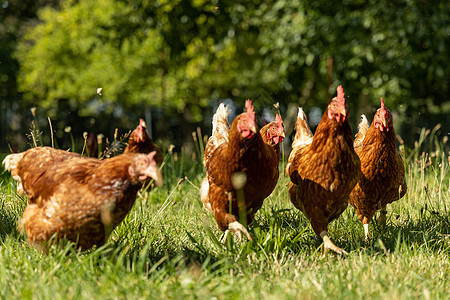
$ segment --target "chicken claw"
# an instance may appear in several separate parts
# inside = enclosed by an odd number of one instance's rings
[[[324,254],[326,254],[328,250],[329,249],[333,251],[338,254],[343,255],[348,255],[348,252],[336,246],[329,238],[326,231],[323,231],[320,235],[322,238],[324,242]]]
[[[246,236],[248,240],[252,240],[252,237],[245,227],[240,223],[236,221],[234,221],[228,225],[228,229],[225,232],[224,236],[221,241],[223,243],[225,243],[228,236],[229,232],[230,231],[234,232],[238,238],[239,242],[240,241],[242,240],[242,233]]]
[[[230,230],[227,229],[224,233],[224,234],[221,240],[221,243],[224,244],[226,243]]]

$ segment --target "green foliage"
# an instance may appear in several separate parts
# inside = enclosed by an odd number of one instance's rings
[[[51,8],[43,9],[39,14],[43,22],[34,28],[24,39],[34,40],[35,44],[30,48],[24,44],[18,48],[19,58],[23,55],[33,64],[23,66],[23,75],[20,79],[21,84],[30,87],[30,93],[23,97],[28,100],[42,99],[42,106],[52,111],[58,108],[54,100],[68,100],[73,108],[81,107],[80,115],[91,115],[98,107],[95,103],[100,99],[96,92],[97,88],[102,87],[107,102],[112,102],[123,106],[149,102],[156,98],[154,86],[158,84],[159,78],[157,74],[158,53],[161,47],[161,39],[157,32],[148,28],[138,29],[130,34],[123,29],[127,24],[118,24],[118,20],[127,19],[133,8],[117,1],[102,1],[98,2],[84,1],[76,2],[64,1],[60,12]],[[89,100],[92,105],[85,105]],[[108,109],[113,110],[111,104]]]
[[[268,94],[269,102],[280,101],[283,105],[296,100],[307,106],[324,105],[335,92],[335,87],[342,82],[353,107],[359,105],[362,112],[372,112],[370,104],[378,105],[379,97],[386,97],[388,105],[404,116],[419,110],[441,112],[450,108],[442,104],[448,99],[448,76],[450,72],[447,53],[450,11],[448,5],[442,2],[432,5],[420,0],[398,1],[388,4],[377,1],[346,1],[337,5],[327,1],[161,1],[126,1],[104,0],[99,2],[63,0],[60,9],[45,8],[39,12],[41,23],[31,29],[19,45],[17,56],[21,64],[20,86],[28,103],[37,103],[50,110],[58,110],[55,101],[68,101],[73,109],[79,108],[81,115],[97,114],[100,102],[111,111],[117,104],[126,109],[139,106],[162,106],[168,113],[188,111],[184,116],[188,122],[202,121],[202,109],[208,106],[210,100],[231,97],[241,99],[249,97],[261,100]],[[99,86],[104,88],[104,96],[100,97],[94,93]]]
[[[17,91],[16,80],[19,67],[17,60],[13,58],[13,53],[17,45],[18,39],[23,33],[24,27],[36,18],[36,11],[41,8],[47,5],[55,5],[56,0],[25,0],[21,1],[3,1],[0,10],[0,55],[1,59],[0,70],[0,103],[5,101],[9,98],[15,99]]]

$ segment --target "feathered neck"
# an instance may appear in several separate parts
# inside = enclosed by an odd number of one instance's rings
[[[347,119],[341,122],[338,122],[334,119],[329,119],[328,116],[328,108],[327,108],[315,132],[311,146],[313,149],[322,144],[330,141],[328,140],[334,141],[341,140],[352,147],[353,147],[352,132],[349,124]]]
[[[227,147],[229,152],[235,154],[239,154],[243,148],[247,148],[255,144],[256,140],[260,139],[261,141],[261,137],[259,132],[255,133],[251,138],[242,138],[242,137],[237,128],[237,124],[239,123],[239,118],[246,113],[242,113],[234,119],[230,127],[229,132],[229,138],[228,145]]]
[[[379,129],[374,126],[374,121],[372,121],[372,123],[367,132],[365,137],[363,141],[363,145],[371,145],[375,143],[380,144],[376,147],[379,148],[385,148],[389,147],[395,149],[396,145],[396,136],[395,131],[393,126],[389,126],[389,130],[380,131]]]

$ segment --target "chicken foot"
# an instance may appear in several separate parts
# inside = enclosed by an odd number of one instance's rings
[[[320,235],[322,238],[324,242],[324,254],[326,254],[328,250],[329,249],[333,251],[338,254],[343,255],[348,255],[348,253],[344,250],[336,246],[329,238],[326,231],[322,231]]]
[[[236,221],[234,221],[228,225],[228,229],[226,230],[224,235],[221,241],[223,244],[226,243],[227,238],[230,231],[234,232],[238,238],[239,241],[243,240],[242,239],[242,234],[244,234],[247,238],[248,240],[252,240],[252,237],[246,228],[240,223]]]

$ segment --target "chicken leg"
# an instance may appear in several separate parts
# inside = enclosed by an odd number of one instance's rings
[[[377,222],[380,227],[384,227],[386,224],[386,220],[387,210],[386,206],[383,206],[380,211],[380,214],[377,220]]]
[[[242,222],[246,225],[247,217],[247,213],[245,205],[244,192],[243,188],[247,182],[247,174],[243,172],[236,172],[231,175],[231,180],[234,190],[235,188],[237,198],[240,220]],[[249,240],[253,240],[251,236],[243,224],[236,220],[229,223],[222,242],[225,243],[228,235],[228,231],[233,231],[241,242],[243,233]],[[231,193],[229,193],[229,202],[231,202]]]
[[[366,243],[369,239],[369,226],[370,218],[368,218],[364,216],[360,219],[363,225],[364,228],[365,238]]]
[[[365,224],[363,224],[365,235],[365,241],[367,242],[369,239],[369,224],[367,223]]]

